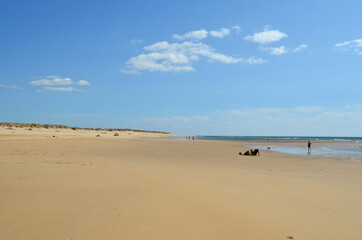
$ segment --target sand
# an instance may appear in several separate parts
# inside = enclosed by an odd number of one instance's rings
[[[0,129],[0,239],[54,240],[145,239],[185,240],[242,239],[250,240],[281,239],[325,240],[362,239],[362,165],[360,161],[341,160],[337,161],[325,157],[288,155],[262,151],[260,156],[239,156],[238,152],[247,150],[239,146],[249,143],[169,140],[145,138],[140,132],[137,137],[130,133],[120,137],[103,136],[96,138],[94,133],[58,132],[56,137],[52,137],[53,131],[33,132],[22,130]]]

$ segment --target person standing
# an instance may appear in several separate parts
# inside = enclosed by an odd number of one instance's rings
[[[312,154],[311,153],[311,146],[312,144],[310,140],[308,142],[308,155]]]

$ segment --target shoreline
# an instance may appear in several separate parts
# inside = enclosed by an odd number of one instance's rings
[[[194,141],[229,142],[238,143],[239,146],[246,148],[260,148],[263,152],[270,151],[282,154],[301,156],[305,156],[304,152],[296,151],[283,151],[272,149],[262,149],[266,146],[273,148],[274,147],[287,146],[291,148],[295,147],[306,146],[305,140],[249,140],[251,141],[239,140],[209,139],[197,138],[200,136],[195,136],[195,140],[187,140],[188,135],[175,135],[168,133],[159,132],[139,131],[128,130],[120,132],[111,130],[77,129],[73,129],[69,127],[65,128],[48,128],[38,127],[29,131],[28,128],[20,127],[16,127],[10,128],[6,126],[0,126],[0,140],[5,138],[8,139],[34,139],[41,138],[45,139],[54,138],[91,138],[95,137],[103,139],[129,139],[133,138],[146,139],[158,139],[182,141]],[[330,140],[326,141],[313,141],[312,146],[322,147],[323,146],[361,146],[362,143]],[[362,155],[354,156],[350,157],[342,154],[338,154],[320,153],[316,155],[312,154],[311,156],[319,156],[330,157],[331,159],[361,161],[362,159]],[[119,135],[114,136],[115,132]],[[335,137],[327,137],[331,139]],[[274,137],[278,139],[281,137]]]
[[[307,150],[307,142],[304,140],[285,140],[281,141],[275,140],[270,141],[264,140],[255,140],[249,141],[213,139],[199,139],[196,135],[195,141],[218,142],[231,142],[238,143],[238,146],[243,147],[247,149],[254,148],[260,148],[263,152],[267,151],[275,152],[280,154],[284,154],[300,156],[320,156],[329,157],[334,160],[341,160],[362,161],[362,143],[330,140],[318,141],[312,141],[312,151],[311,155],[308,155]],[[176,137],[166,137],[165,139],[175,140],[180,141],[190,141],[182,137],[178,136]],[[340,148],[345,148],[344,151]],[[266,149],[269,147],[271,149]]]

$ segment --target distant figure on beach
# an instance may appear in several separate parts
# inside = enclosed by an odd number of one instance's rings
[[[195,139],[195,137],[193,135],[192,138],[193,142]]]
[[[256,156],[256,155],[260,155],[259,149],[254,149],[256,150],[253,150],[251,155]]]
[[[248,150],[242,155],[251,155],[253,151],[252,149]]]
[[[311,144],[312,144],[310,140],[308,142],[308,155],[312,154],[311,153]]]
[[[249,150],[247,150],[244,154],[241,152],[239,152],[239,155],[244,155],[253,156],[260,155],[260,153],[259,149],[254,149],[256,150],[251,149]]]

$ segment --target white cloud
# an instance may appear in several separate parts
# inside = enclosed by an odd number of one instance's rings
[[[203,29],[200,30],[192,31],[182,35],[178,35],[178,34],[173,35],[173,39],[174,38],[178,40],[184,40],[189,39],[194,41],[198,41],[207,37],[208,33],[208,31],[207,31]]]
[[[241,30],[240,26],[236,25],[235,25],[231,27],[233,28],[231,29],[235,30],[236,34],[240,34]]]
[[[266,51],[270,52],[271,55],[281,55],[286,53],[290,50],[288,49],[284,46],[276,47],[261,47],[260,45],[260,49]]]
[[[253,57],[249,57],[246,61],[247,63],[251,65],[260,64],[266,63],[267,61],[259,57],[257,58]]]
[[[302,44],[300,45],[294,49],[293,48],[293,52],[299,52],[306,48],[308,48],[308,46],[304,44]]]
[[[71,87],[43,87],[42,89],[37,91],[38,92],[44,92],[48,91],[57,92],[76,92],[74,91],[81,92],[85,92],[84,90]]]
[[[10,85],[0,84],[0,87],[11,89],[19,90],[23,90],[25,89],[16,85]]]
[[[139,73],[138,70],[158,71],[167,72],[172,71],[176,72],[185,71],[191,71],[195,70],[188,64],[189,59],[184,55],[175,53],[167,52],[162,53],[154,52],[156,53],[143,54],[137,55],[139,56],[133,57],[127,61],[127,65],[132,69],[128,73]]]
[[[262,59],[253,57],[246,60],[242,58],[237,58],[218,53],[208,45],[203,43],[188,42],[178,43],[169,43],[167,41],[159,42],[143,48],[150,53],[144,53],[130,59],[126,62],[128,69],[121,71],[125,73],[137,74],[141,71],[145,70],[149,71],[176,72],[193,71],[192,62],[197,61],[202,57],[204,57],[210,61],[220,62],[228,64],[243,62],[250,64],[260,64],[266,61]]]
[[[78,82],[74,82],[69,78],[62,78],[58,76],[46,76],[45,78],[38,80],[31,81],[30,84],[35,87],[42,87],[42,89],[37,91],[38,92],[52,91],[65,92],[72,92],[76,91],[80,92],[84,92],[84,90],[71,87],[54,87],[57,86],[68,86],[72,85],[85,86],[89,86],[90,84],[91,83],[85,80],[79,80]]]
[[[33,86],[48,86],[65,85],[71,85],[73,83],[71,79],[69,78],[54,78],[52,79],[44,79],[32,81],[29,83]]]
[[[268,30],[266,27],[263,32],[260,32],[256,33],[253,35],[246,36],[244,39],[248,41],[251,41],[256,42],[260,44],[268,44],[272,42],[276,42],[279,41],[283,38],[288,37],[288,35],[278,30]]]
[[[230,56],[217,52],[210,46],[199,41],[209,36],[207,35],[209,34],[214,37],[221,38],[231,34],[230,28],[221,28],[218,30],[208,31],[204,29],[189,32],[182,35],[176,34],[172,37],[178,40],[187,40],[182,42],[170,43],[166,41],[157,42],[143,48],[144,52],[135,57],[131,57],[126,63],[126,67],[120,71],[127,74],[141,74],[142,71],[180,72],[187,72],[194,71],[193,63],[203,58],[211,62],[219,62],[229,64],[242,63],[251,64],[261,64],[267,62],[267,61],[259,57],[250,57],[246,59],[245,58]],[[231,28],[238,33],[240,32],[240,27],[235,25]]]
[[[270,52],[271,55],[280,55],[285,54],[290,52],[294,52],[295,53],[300,52],[304,49],[308,47],[306,46],[308,45],[302,44],[297,47],[293,49],[286,48],[285,46],[275,47],[264,47],[260,46],[260,49],[266,51]]]
[[[335,44],[335,47],[343,47],[351,44],[351,42],[347,41],[348,42],[339,43]]]
[[[213,52],[213,50],[211,49],[207,49],[206,51],[202,51],[202,49],[198,54],[199,54],[208,58],[212,61],[218,61],[224,63],[230,64],[231,63],[236,63],[244,61],[244,59],[240,58],[236,58],[228,56],[218,53]],[[195,53],[197,54],[197,52]]]
[[[286,46],[282,46],[275,48],[271,48],[271,55],[281,55],[287,53],[287,51],[285,47]]]
[[[358,54],[361,55],[362,53],[362,38],[353,40],[350,41],[346,41],[342,43],[339,43],[335,44],[335,48],[337,49],[344,50],[352,50]]]
[[[214,37],[221,38],[222,38],[230,34],[230,30],[226,28],[222,28],[220,29],[218,30],[220,31],[210,31],[210,35]]]
[[[85,80],[79,80],[76,84],[80,86],[86,86],[90,85],[90,82],[89,82]]]

